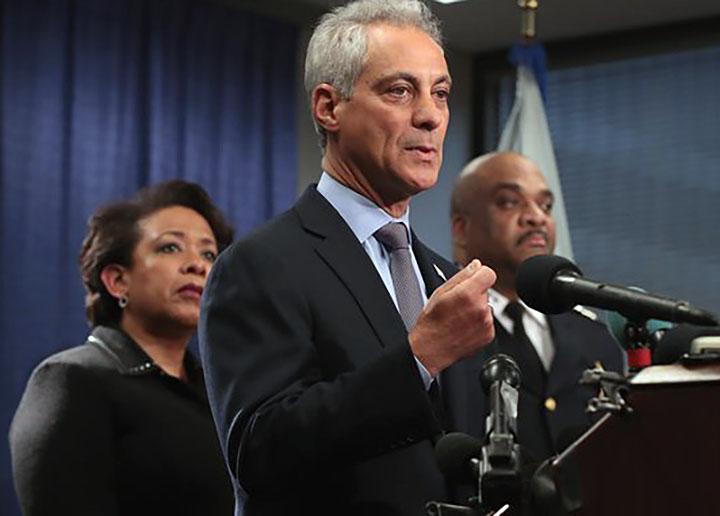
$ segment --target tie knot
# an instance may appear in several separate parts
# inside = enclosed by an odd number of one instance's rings
[[[378,229],[374,234],[375,238],[391,252],[400,249],[407,249],[409,245],[408,233],[406,227],[403,223],[395,222],[391,222]]]
[[[508,315],[516,328],[522,325],[522,320],[524,309],[520,303],[516,301],[512,301],[505,307],[504,313]]]

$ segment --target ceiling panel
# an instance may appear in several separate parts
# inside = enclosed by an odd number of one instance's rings
[[[590,36],[710,17],[720,16],[720,1],[716,0],[540,0],[537,21],[538,36],[543,41],[553,41],[584,36]],[[443,30],[448,46],[455,49],[476,53],[506,48],[519,38],[521,13],[515,0],[467,0],[453,4],[445,5],[430,1],[433,10],[443,22]],[[301,24],[309,24],[330,7],[343,4],[345,0],[219,0],[280,17]]]

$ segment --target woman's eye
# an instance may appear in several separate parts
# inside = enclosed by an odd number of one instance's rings
[[[213,251],[206,251],[202,253],[203,257],[211,263],[215,261],[217,257],[217,253]]]
[[[164,253],[172,253],[177,252],[181,249],[180,248],[177,244],[173,243],[165,243],[167,244],[162,244],[159,248],[159,252]]]

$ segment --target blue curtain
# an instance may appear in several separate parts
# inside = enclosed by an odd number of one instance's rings
[[[172,177],[200,182],[229,217],[240,235],[292,204],[296,192],[295,105],[295,62],[298,29],[283,23],[199,1],[179,0],[4,0],[0,6],[0,334],[0,425],[5,435],[31,369],[47,354],[82,343],[87,327],[84,320],[83,295],[76,260],[88,217],[100,203],[128,196],[142,186]],[[18,514],[12,485],[8,446],[0,446],[0,514]]]

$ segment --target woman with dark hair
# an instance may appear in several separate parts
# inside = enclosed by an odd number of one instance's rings
[[[133,199],[102,207],[91,217],[79,259],[86,295],[87,318],[93,330],[84,345],[50,356],[33,371],[11,426],[10,441],[16,489],[24,515],[232,515],[234,498],[210,414],[200,366],[186,349],[198,323],[200,299],[210,267],[218,254],[232,241],[232,230],[203,189],[195,184],[173,179],[140,191]]]

